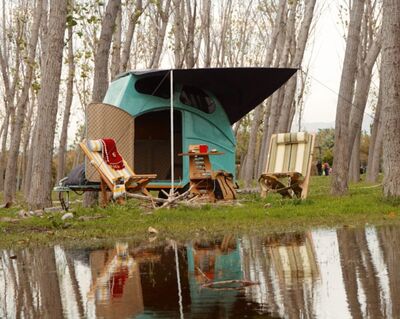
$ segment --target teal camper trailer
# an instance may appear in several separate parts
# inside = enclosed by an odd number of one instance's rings
[[[206,144],[210,150],[216,150],[224,154],[210,157],[213,169],[226,171],[235,174],[235,154],[236,142],[231,126],[253,109],[285,83],[296,71],[295,69],[269,68],[208,68],[206,69],[186,69],[131,71],[118,76],[110,85],[103,102],[123,110],[133,118],[134,134],[130,139],[134,146],[132,165],[136,174],[155,173],[159,177],[148,186],[154,189],[167,188],[171,187],[172,172],[174,188],[182,188],[189,183],[189,165],[187,156],[178,156],[179,153],[187,152],[190,144]],[[175,155],[171,157],[171,148]],[[131,134],[128,129],[125,134]],[[117,125],[124,126],[123,122]],[[107,114],[102,115],[107,118]]]

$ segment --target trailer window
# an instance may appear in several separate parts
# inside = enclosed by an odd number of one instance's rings
[[[207,95],[204,91],[196,87],[190,86],[183,86],[180,97],[180,101],[185,104],[191,106],[200,110],[206,113],[213,113],[216,107],[214,102],[212,98]]]
[[[169,77],[161,76],[153,76],[149,77],[146,77],[137,81],[135,85],[136,90],[140,93],[160,97],[166,99],[170,99],[170,81]]]

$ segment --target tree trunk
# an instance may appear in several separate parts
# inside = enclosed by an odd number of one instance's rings
[[[115,79],[119,72],[121,57],[121,49],[122,21],[122,10],[118,10],[118,11],[115,23],[115,27],[114,38],[112,47],[111,66],[111,80]]]
[[[195,59],[195,48],[194,44],[195,40],[194,38],[195,36],[196,18],[197,6],[197,2],[195,1],[194,3],[193,14],[192,11],[190,0],[186,0],[187,11],[188,21],[188,32],[185,51],[185,55],[186,67],[188,68],[192,68],[194,67],[196,62]]]
[[[236,139],[238,138],[238,134],[243,118],[241,119],[237,122],[236,122],[234,126],[233,131],[235,138]]]
[[[24,180],[23,191],[25,200],[28,201],[30,192],[32,176],[33,156],[34,151],[33,144],[37,137],[37,120],[34,126],[33,133],[31,138],[30,147],[28,151],[27,160],[26,170]]]
[[[233,1],[228,1],[226,4],[225,8],[221,8],[222,11],[223,9],[222,19],[221,17],[222,22],[222,26],[220,27],[219,40],[219,45],[216,45],[216,55],[215,53],[216,59],[215,64],[217,67],[221,67],[225,65],[225,58],[226,40],[225,40],[228,28],[228,26],[231,22],[232,17],[232,13]]]
[[[368,52],[367,56],[357,74],[356,89],[355,91],[353,105],[351,111],[349,123],[349,152],[351,152],[354,142],[362,127],[363,118],[366,105],[367,104],[368,94],[370,87],[372,72],[373,67],[380,51],[381,45],[380,39],[377,39],[372,45]]]
[[[364,0],[354,1],[352,6],[345,53],[340,86],[338,100],[336,115],[335,130],[334,154],[333,173],[331,185],[331,193],[334,195],[342,195],[346,194],[348,190],[349,148],[348,144],[349,132],[348,126],[352,104],[354,88],[355,77],[357,70],[357,55],[359,46],[361,22],[364,10]]]
[[[267,158],[268,149],[269,141],[265,138],[267,138],[269,129],[269,119],[271,107],[271,99],[268,99],[265,106],[263,124],[263,134],[262,139],[260,144],[260,148],[258,164],[258,169],[257,176],[260,176],[263,172],[264,174]]]
[[[285,0],[280,0],[276,17],[276,21],[272,32],[271,41],[265,56],[264,64],[266,67],[271,66],[274,58],[274,53],[276,49],[278,57],[283,48],[284,38],[285,22],[286,5],[287,1]],[[263,129],[263,134],[260,145],[260,151],[258,157],[258,166],[256,174],[258,176],[263,173],[267,158],[267,155],[270,136],[270,122],[271,106],[273,97],[271,97],[267,100],[264,112]]]
[[[205,49],[204,50],[204,67],[207,67],[206,68],[211,66],[212,53],[211,34],[210,26],[211,16],[211,0],[204,0],[202,1],[203,5],[201,18],[202,22],[202,29]]]
[[[99,40],[94,63],[94,77],[92,95],[92,102],[102,102],[108,87],[109,80],[108,73],[108,62],[110,47],[111,42],[117,14],[120,9],[121,4],[121,0],[113,0],[108,2],[105,14],[102,22],[100,38]]]
[[[384,172],[383,191],[385,197],[400,197],[400,167],[399,163],[400,145],[400,54],[400,3],[396,0],[387,0],[383,2],[383,16],[382,21],[383,25],[382,66],[382,71],[384,78],[382,90],[382,124],[384,128],[383,149],[383,168]]]
[[[168,25],[170,10],[171,0],[165,0],[165,4],[164,9],[163,6],[164,1],[160,0],[157,4],[159,14],[161,22],[161,25],[154,40],[153,53],[150,65],[150,68],[156,68],[159,66],[165,38],[166,30]]]
[[[374,148],[372,161],[370,169],[370,175],[366,177],[368,178],[367,181],[372,183],[376,183],[377,182],[381,167],[381,163],[383,147],[383,140],[384,132],[382,124],[380,122],[378,129],[377,135],[376,136],[376,140],[374,144]]]
[[[42,87],[39,93],[38,100],[37,127],[36,138],[33,144],[34,151],[33,155],[31,188],[28,203],[31,208],[42,208],[51,205],[51,189],[52,177],[51,173],[53,149],[54,138],[58,105],[59,88],[62,64],[63,46],[64,35],[66,23],[67,9],[67,2],[62,0],[50,0],[50,9],[49,22],[46,51],[43,68]]]
[[[350,165],[349,170],[349,181],[354,182],[359,182],[360,180],[360,147],[361,131],[358,131],[358,133],[353,143],[353,147],[351,153]]]
[[[266,164],[269,146],[270,141],[272,134],[276,132],[276,126],[278,121],[279,113],[280,101],[283,95],[283,87],[275,92],[272,96],[268,98],[267,103],[267,110],[264,115],[264,127],[260,153],[263,158],[259,160],[259,165],[264,171]],[[276,45],[275,61],[272,65],[272,60],[266,59],[265,63],[269,62],[273,67],[278,67],[280,63],[280,57],[282,56],[285,45],[286,39],[286,32],[284,32],[286,24],[286,16],[285,14],[286,10],[284,6],[283,10],[283,14],[281,20],[279,20],[279,24],[280,32],[279,32]],[[280,7],[282,4],[280,2]],[[265,64],[267,66],[269,65]]]
[[[135,9],[130,18],[127,31],[126,33],[125,40],[122,51],[120,68],[119,71],[121,73],[127,70],[127,67],[129,59],[131,46],[133,37],[135,30],[137,24],[139,19],[143,12],[143,7],[142,0],[136,0],[136,5]]]
[[[3,42],[1,47],[0,45],[0,64],[3,81],[4,92],[5,94],[4,100],[5,108],[5,116],[3,126],[3,136],[1,153],[0,164],[0,191],[3,191],[4,187],[4,178],[7,161],[6,153],[7,139],[10,131],[14,130],[14,119],[15,107],[14,107],[17,84],[20,85],[19,73],[20,75],[21,47],[23,46],[17,45],[13,53],[15,57],[15,64],[13,72],[14,74],[12,81],[9,70],[9,53],[7,47],[7,39],[6,35],[7,31],[5,19],[3,22]],[[25,26],[21,24],[22,19],[17,19],[15,29],[16,27],[16,43],[23,43],[22,30]],[[5,4],[3,1],[3,19],[5,16]],[[20,96],[24,98],[24,95]]]
[[[27,117],[26,122],[27,123],[23,137],[22,146],[22,155],[21,153],[22,163],[21,167],[22,169],[22,177],[20,182],[17,186],[17,190],[21,190],[25,182],[26,176],[26,171],[28,158],[27,153],[30,137],[32,130],[32,126],[31,122],[32,122],[33,113],[35,106],[35,96],[33,92],[31,94],[32,98],[30,102],[30,106]]]
[[[381,114],[382,102],[382,86],[383,82],[382,77],[382,71],[380,75],[381,81],[380,79],[379,95],[374,118],[368,153],[368,161],[367,166],[366,181],[370,183],[376,183],[378,178],[380,166],[380,162],[382,153],[382,139],[383,135],[382,126]]]
[[[305,2],[305,12],[303,20],[300,27],[300,32],[297,41],[297,48],[295,42],[293,42],[295,49],[296,47],[294,57],[290,65],[295,68],[300,68],[302,63],[307,42],[311,25],[313,19],[316,0],[310,0]],[[293,103],[297,85],[297,77],[293,76],[285,86],[285,93],[279,117],[277,132],[282,133],[287,132],[291,124],[289,122],[291,118],[292,110],[295,104]]]
[[[109,2],[107,6],[105,15],[102,22],[102,26],[100,38],[96,52],[94,67],[94,78],[92,94],[92,102],[102,102],[106,93],[109,84],[108,77],[108,60],[112,37],[114,27],[118,11],[120,10],[121,0],[115,0]],[[84,207],[90,207],[97,204],[98,193],[94,192],[85,192],[83,202]]]
[[[173,0],[174,6],[174,24],[173,28],[174,36],[174,50],[175,68],[182,68],[183,64],[183,52],[182,47],[184,35],[184,20],[183,22],[184,14],[184,8],[185,8],[183,0]]]
[[[57,181],[64,177],[65,173],[65,165],[67,146],[68,132],[68,128],[70,116],[73,97],[73,88],[75,72],[74,54],[73,45],[73,30],[72,25],[68,25],[68,40],[69,38],[68,47],[68,76],[67,83],[66,102],[64,112],[61,134],[59,147],[58,158],[57,177]]]
[[[253,179],[253,174],[255,166],[255,157],[257,140],[258,130],[260,123],[261,113],[262,109],[260,105],[254,110],[254,115],[251,126],[250,135],[247,153],[246,160],[246,164],[244,169],[242,178],[243,178],[246,187],[250,186]]]
[[[16,187],[16,179],[18,166],[18,158],[21,140],[21,136],[25,118],[26,116],[26,110],[28,103],[28,98],[34,71],[34,64],[39,33],[40,24],[42,12],[42,1],[38,1],[34,16],[32,27],[32,32],[28,47],[28,54],[25,78],[20,97],[18,99],[16,107],[17,112],[15,117],[15,121],[11,133],[10,147],[7,162],[5,178],[4,193],[4,203],[11,203],[15,199]]]
[[[4,178],[5,168],[7,157],[6,155],[7,151],[7,140],[9,128],[9,123],[10,115],[8,111],[6,109],[6,114],[4,120],[3,127],[4,125],[3,131],[0,160],[0,191],[4,191]]]

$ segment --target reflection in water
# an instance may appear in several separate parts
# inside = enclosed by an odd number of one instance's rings
[[[244,236],[240,239],[229,235],[214,241],[197,240],[184,244],[173,242],[157,245],[135,246],[117,242],[113,248],[101,249],[66,249],[60,246],[49,248],[32,248],[19,251],[0,251],[0,318],[229,318],[233,317],[294,318],[387,318],[400,317],[400,252],[397,248],[400,243],[400,229],[394,226],[377,228],[357,229],[317,230],[312,232],[259,237]],[[205,283],[227,281],[234,283],[221,289],[204,288]],[[259,283],[245,288],[234,284],[243,280],[248,280]]]
[[[245,237],[243,240],[243,254],[244,275],[251,280],[260,282],[260,285],[247,290],[247,296],[252,300],[256,301],[267,311],[280,316],[287,316],[295,318],[300,317],[311,317],[313,312],[311,305],[313,294],[314,283],[319,277],[319,272],[311,236],[308,232],[307,234],[288,234],[277,236],[262,238],[251,238]]]

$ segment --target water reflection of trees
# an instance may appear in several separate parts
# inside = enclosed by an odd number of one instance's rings
[[[340,255],[343,280],[350,312],[353,318],[364,318],[367,314],[372,318],[383,318],[382,307],[379,292],[379,286],[377,272],[375,267],[372,262],[372,258],[371,253],[368,247],[365,229],[337,229],[337,235]],[[360,299],[361,290],[367,299],[362,304]],[[362,311],[365,304],[366,310]]]
[[[0,317],[9,318],[59,318],[63,317],[61,303],[60,292],[55,264],[54,250],[49,248],[36,248],[35,250],[29,249],[17,252],[2,252],[0,261],[2,273],[1,280],[4,289],[0,289],[1,297]]]
[[[400,231],[398,226],[390,226],[386,227],[381,227],[377,229],[378,237],[382,252],[386,267],[389,280],[389,289],[392,303],[390,303],[392,307],[391,312],[388,316],[396,317],[400,317],[400,270],[399,272],[400,264]]]
[[[73,250],[58,246],[51,248],[31,248],[20,251],[0,251],[0,318],[89,318],[102,317],[127,318],[140,314],[176,317],[181,311],[191,317],[228,317],[260,314],[292,318],[307,318],[327,312],[318,312],[324,287],[329,291],[333,283],[336,289],[332,296],[342,298],[350,316],[354,318],[388,318],[400,316],[400,250],[400,234],[397,226],[362,229],[345,228],[330,232],[336,244],[332,247],[323,240],[323,236],[310,233],[300,233],[258,237],[243,236],[240,240],[229,234],[217,240],[195,240],[184,245],[168,243],[133,246],[119,243],[114,248]],[[220,291],[202,288],[203,282],[226,280],[243,279],[260,283],[244,289]],[[317,261],[323,251],[329,255],[328,249],[334,249],[329,256],[335,256],[335,251],[341,259],[325,258],[341,272],[342,278],[330,277],[329,271],[322,271],[327,265]],[[178,298],[178,287],[181,292],[180,305]],[[313,243],[316,237],[320,242]]]

